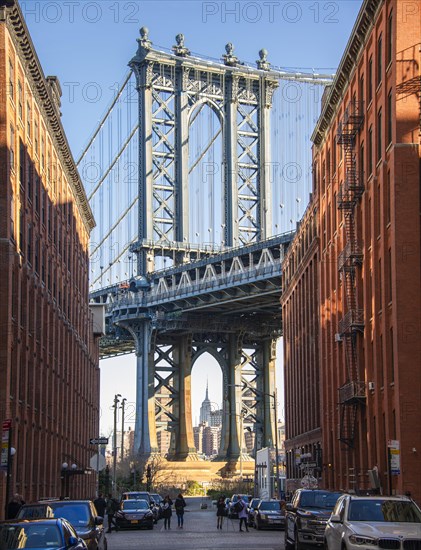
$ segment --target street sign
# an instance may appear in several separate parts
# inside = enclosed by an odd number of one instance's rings
[[[109,439],[105,437],[102,437],[98,438],[91,438],[90,441],[90,445],[106,445],[109,443]]]
[[[106,461],[105,457],[101,454],[100,453],[92,456],[90,460],[90,468],[98,472],[103,470],[106,466]]]
[[[301,463],[299,467],[302,469],[311,468],[315,468],[317,467],[317,463],[315,462],[303,462],[305,463]]]

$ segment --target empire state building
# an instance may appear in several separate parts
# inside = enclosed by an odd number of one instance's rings
[[[209,426],[211,423],[211,401],[209,400],[208,391],[208,382],[206,388],[206,393],[204,401],[202,403],[200,410],[200,423],[207,423]]]

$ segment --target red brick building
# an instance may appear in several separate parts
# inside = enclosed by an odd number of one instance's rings
[[[97,348],[88,301],[88,242],[94,220],[60,121],[60,87],[57,77],[45,78],[18,4],[13,1],[1,1],[0,6],[0,166],[2,184],[0,195],[0,235],[1,297],[0,322],[2,337],[0,343],[0,418],[12,420],[12,446],[17,450],[12,462],[9,491],[21,493],[27,502],[45,496],[59,496],[64,485],[61,475],[61,464],[76,465],[78,471],[89,467],[89,459],[95,450],[89,447],[89,439],[98,436],[99,422],[99,372]],[[95,475],[72,475],[69,483],[71,496],[90,496],[94,493]],[[3,514],[6,489],[5,476],[1,475],[0,482],[0,515]]]
[[[420,345],[421,309],[420,236],[420,69],[421,5],[417,2],[404,2],[393,0],[365,0],[359,14],[333,84],[326,92],[319,121],[313,134],[314,184],[313,195],[318,204],[319,266],[319,386],[310,388],[314,400],[320,397],[320,426],[322,430],[322,461],[320,474],[324,486],[357,491],[376,488],[387,494],[409,492],[421,502],[421,472],[419,467],[421,447],[421,349]],[[291,415],[303,414],[293,403]],[[293,322],[299,322],[304,311],[297,312]],[[304,357],[295,368],[303,369],[306,361]],[[294,341],[286,339],[287,354]]]
[[[298,227],[296,236],[284,258],[282,307],[284,343],[285,386],[285,452],[288,474],[287,490],[291,491],[298,487],[303,474],[299,467],[298,455],[311,453],[315,460],[321,457],[322,434],[320,412],[320,396],[316,389],[320,388],[319,349],[318,335],[319,329],[318,279],[319,261],[319,241],[317,235],[317,201],[312,199]]]

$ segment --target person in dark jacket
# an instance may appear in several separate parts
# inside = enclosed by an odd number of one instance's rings
[[[7,506],[7,519],[12,519],[16,518],[21,507],[21,506],[26,503],[20,495],[16,493],[10,501]]]
[[[184,519],[184,508],[186,507],[186,503],[181,493],[179,493],[175,501],[174,506],[175,504],[175,509],[178,521],[178,528],[183,529]]]
[[[109,494],[106,505],[106,511],[108,518],[108,528],[107,533],[111,533],[113,525],[115,531],[119,531],[119,527],[117,525],[115,515],[119,508],[119,504],[115,498],[113,498],[111,494]]]
[[[173,503],[169,495],[168,495],[164,498],[163,505],[163,510],[162,515],[164,519],[164,529],[171,529],[171,524],[172,508],[171,508]]]
[[[99,493],[97,498],[94,500],[94,504],[96,508],[98,516],[105,518],[105,512],[107,504],[106,500],[103,497],[102,493]]]
[[[223,519],[226,515],[227,510],[226,509],[225,499],[224,496],[220,496],[217,502],[217,510],[216,514],[217,516],[217,529],[222,529],[223,523]]]

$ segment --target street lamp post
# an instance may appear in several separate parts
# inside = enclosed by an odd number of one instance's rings
[[[123,463],[124,457],[124,436],[125,430],[124,432],[125,412],[125,404],[127,400],[126,398],[123,398],[121,402],[122,415],[122,419],[121,438],[121,455],[120,453],[121,459],[121,463]]]
[[[119,402],[120,402],[118,398],[121,397],[121,394],[116,394],[114,398],[114,406],[113,404],[114,411],[114,423],[113,446],[113,474],[112,481],[113,489],[113,493],[115,492],[116,484],[116,470],[117,448],[117,406]]]
[[[280,494],[279,485],[279,460],[278,437],[278,427],[277,404],[277,392],[276,387],[273,394],[257,390],[257,394],[268,396],[274,400],[274,409],[275,431],[275,468],[276,490],[276,495],[278,499]],[[240,451],[240,463],[241,477],[242,475],[242,449],[241,447]],[[236,384],[228,384],[228,386],[242,388],[242,385]],[[256,465],[257,453],[257,448],[256,446],[255,457],[255,463]],[[242,425],[242,417],[240,414],[241,418],[241,427]],[[241,440],[241,445],[242,447],[242,439]],[[241,434],[241,439],[242,437],[243,434]]]
[[[8,519],[8,507],[10,496],[10,490],[12,471],[12,463],[13,457],[16,453],[16,449],[10,446],[11,432],[10,428],[9,438],[8,455],[7,460],[6,483],[5,506],[5,518]]]

